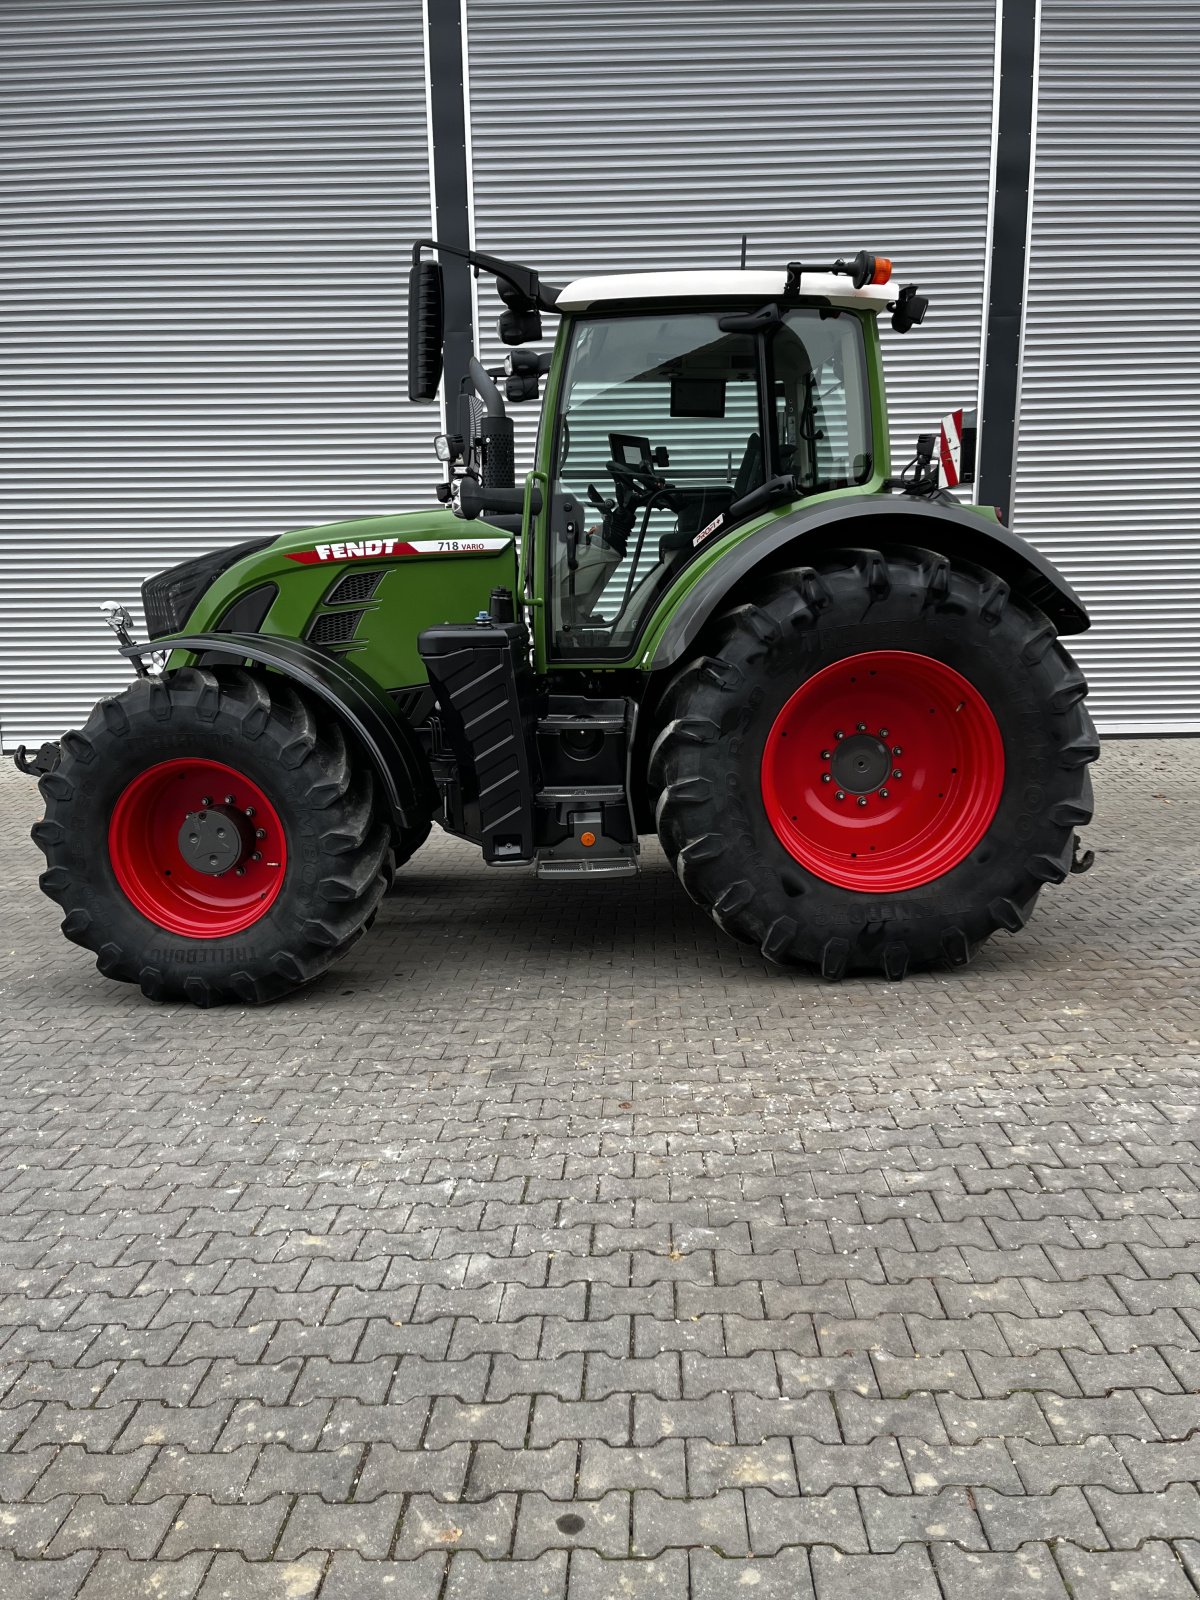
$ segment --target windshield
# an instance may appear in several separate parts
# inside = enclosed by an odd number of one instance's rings
[[[559,413],[551,526],[551,615],[556,653],[625,656],[657,599],[733,504],[774,474],[795,473],[802,495],[864,481],[872,474],[865,357],[861,325],[853,315],[797,307],[764,339],[749,332],[722,332],[720,312],[649,313],[580,320],[574,332]],[[771,395],[764,450],[763,392]],[[760,382],[760,362],[765,350],[769,377]]]

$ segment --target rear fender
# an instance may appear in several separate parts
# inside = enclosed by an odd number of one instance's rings
[[[709,620],[728,606],[735,591],[746,592],[756,574],[795,564],[808,564],[825,552],[839,548],[900,544],[920,547],[988,569],[1008,584],[1014,592],[1044,612],[1061,635],[1084,632],[1091,624],[1082,601],[1050,561],[1007,528],[967,508],[881,495],[828,500],[772,520],[732,545],[726,554],[706,569],[682,596],[667,603],[671,614],[655,641],[653,624],[649,649],[639,664],[646,670],[657,671],[683,659]]]
[[[414,732],[384,692],[351,663],[301,641],[269,635],[212,632],[166,636],[124,651],[124,655],[146,654],[148,649],[203,654],[206,661],[256,665],[276,671],[325,704],[368,758],[386,796],[395,824],[408,829],[426,823],[437,801],[427,758]]]

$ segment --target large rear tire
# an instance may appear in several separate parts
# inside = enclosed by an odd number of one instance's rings
[[[1089,765],[1100,751],[1084,705],[1086,682],[1043,615],[1017,598],[992,574],[954,564],[928,551],[837,551],[817,569],[792,570],[768,579],[754,601],[727,612],[712,637],[710,654],[689,664],[668,689],[650,767],[659,837],[686,890],[727,931],[778,963],[815,966],[828,978],[873,971],[898,979],[909,967],[966,963],[993,931],[1023,927],[1044,884],[1064,880],[1071,866],[1075,829],[1092,819]]]
[[[269,1001],[318,977],[360,938],[374,915],[392,871],[391,827],[376,816],[371,770],[348,749],[340,728],[281,679],[258,677],[240,669],[187,669],[161,679],[140,678],[120,696],[99,702],[82,731],[63,736],[59,766],[39,781],[47,812],[31,833],[48,860],[40,886],[66,913],[61,927],[66,937],[96,953],[98,969],[109,978],[137,983],[151,999],[184,999],[196,1004]]]

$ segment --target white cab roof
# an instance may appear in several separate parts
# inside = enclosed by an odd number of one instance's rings
[[[569,283],[558,296],[557,310],[577,311],[602,302],[700,298],[723,301],[742,296],[770,300],[784,295],[788,276],[784,270],[706,270],[702,269],[599,275],[581,278]],[[877,312],[896,299],[899,291],[897,284],[869,285],[856,291],[848,275],[804,271],[801,276],[800,295],[822,298],[836,305]]]

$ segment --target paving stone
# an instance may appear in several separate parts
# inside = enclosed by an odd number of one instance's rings
[[[1141,1487],[1162,1487],[1166,1485],[1138,1483],[1136,1472],[1131,1476],[1128,1455],[1130,1448],[1170,1449],[1170,1446],[1142,1446],[1139,1441],[1127,1440],[1120,1452],[1109,1439],[1096,1437],[1075,1445],[1041,1445],[1022,1439],[1008,1440],[1008,1448],[1027,1490],[1035,1494],[1043,1494],[1061,1486],[1101,1485],[1120,1491]]]
[[[694,1497],[707,1497],[722,1488],[744,1488],[750,1485],[762,1485],[777,1494],[795,1494],[799,1492],[791,1441],[787,1439],[770,1440],[756,1446],[717,1445],[701,1439],[689,1439],[687,1443],[687,1492]]]
[[[812,1600],[813,1592],[808,1553],[799,1549],[787,1549],[774,1556],[745,1560],[731,1559],[709,1549],[693,1549],[690,1554],[690,1600],[728,1600],[732,1596],[753,1592],[756,1600]]]
[[[623,1600],[679,1600],[688,1590],[688,1553],[683,1550],[670,1550],[655,1559],[624,1560],[616,1569],[612,1562],[592,1551],[572,1551],[569,1565],[568,1600],[613,1600],[616,1593]]]
[[[399,1494],[383,1494],[368,1503],[331,1505],[315,1495],[302,1495],[295,1501],[276,1548],[277,1555],[284,1559],[302,1556],[305,1552],[320,1549],[353,1549],[370,1559],[381,1559],[389,1554],[400,1520],[403,1496]]]
[[[631,1496],[628,1491],[613,1490],[599,1498],[565,1502],[533,1492],[519,1495],[512,1558],[516,1561],[532,1560],[548,1549],[591,1549],[609,1557],[625,1557],[630,1551]]]
[[[70,1513],[47,1548],[48,1558],[72,1555],[80,1550],[121,1550],[131,1557],[147,1559],[157,1552],[174,1517],[183,1503],[182,1496],[165,1497],[150,1505],[111,1505],[98,1495],[84,1495],[75,1500]]]
[[[1102,1553],[1080,1549],[1065,1541],[1056,1546],[1055,1555],[1072,1600],[1194,1600],[1196,1593],[1183,1566],[1170,1545],[1162,1542],[1146,1542],[1140,1550]]]
[[[988,1547],[974,1506],[975,1495],[966,1489],[956,1486],[916,1495],[893,1495],[875,1488],[865,1488],[859,1491],[859,1500],[871,1550],[890,1552],[909,1542],[927,1542],[939,1539],[952,1539],[964,1548],[983,1549]]]
[[[248,1559],[237,1553],[224,1553],[214,1556],[196,1600],[314,1600],[324,1572],[324,1559],[315,1553],[297,1561],[269,1563]],[[401,1600],[400,1594],[395,1593],[392,1600]]]
[[[1117,1493],[1102,1487],[1089,1488],[1085,1494],[1112,1548],[1136,1548],[1143,1540],[1185,1538],[1193,1537],[1200,1529],[1200,1494],[1192,1483],[1177,1483],[1164,1490],[1144,1493]]]
[[[935,1493],[943,1487],[958,1485],[970,1488],[989,1487],[1004,1493],[1022,1494],[1024,1486],[1009,1450],[1022,1441],[984,1439],[973,1445],[930,1445],[923,1441],[905,1439],[900,1447],[913,1491],[918,1494]],[[893,1485],[882,1484],[897,1493]]]
[[[502,1492],[538,1491],[557,1500],[571,1499],[574,1492],[578,1448],[574,1441],[564,1441],[545,1449],[510,1449],[485,1441],[475,1447],[466,1484],[453,1491],[447,1490],[447,1496],[477,1501]],[[414,1476],[419,1476],[420,1458],[428,1460],[430,1452],[413,1455]],[[366,1473],[357,1491],[360,1498],[365,1498],[363,1485],[367,1480]],[[467,1447],[459,1446],[464,1451],[463,1468],[465,1476]],[[414,1484],[410,1487],[428,1489],[430,1483]]]
[[[237,1497],[211,1490],[217,1499],[239,1498],[251,1503],[266,1500],[280,1494],[318,1493],[328,1501],[347,1499],[363,1456],[362,1445],[354,1443],[322,1450],[294,1450],[285,1445],[268,1444],[259,1452],[249,1479]]]
[[[685,1441],[681,1439],[665,1439],[653,1445],[642,1447],[613,1447],[601,1440],[584,1440],[580,1448],[578,1490],[581,1497],[599,1497],[611,1489],[653,1489],[668,1497],[683,1498],[688,1491],[685,1463]]]
[[[333,1554],[321,1590],[322,1600],[440,1600],[447,1558],[441,1553],[430,1553],[402,1564],[365,1559],[356,1552],[339,1551]],[[468,1592],[479,1599],[481,1575],[478,1571],[471,1575],[473,1583]],[[474,1556],[475,1563],[487,1573],[493,1569]],[[563,1592],[561,1588],[546,1592],[558,1600]],[[538,1591],[534,1588],[528,1592],[535,1596]]]
[[[149,1470],[157,1452],[152,1445],[122,1454],[92,1452],[75,1445],[65,1445],[56,1452],[49,1446],[37,1453],[0,1457],[0,1474],[5,1475],[4,1500],[50,1500],[61,1494],[99,1496],[110,1503],[119,1504],[131,1499]],[[19,1468],[26,1463],[33,1469],[24,1482],[15,1482],[6,1473],[7,1468]]]
[[[1175,1483],[1200,1480],[1200,1437],[1161,1443],[1119,1438],[1115,1441],[1092,1441],[1096,1446],[1106,1446],[1120,1462],[1125,1475],[1123,1481],[1114,1482],[1099,1476],[1088,1477],[1087,1482],[1116,1489],[1127,1488],[1131,1479],[1138,1489],[1145,1491],[1163,1490]]]
[[[176,1561],[136,1560],[121,1552],[105,1551],[99,1554],[79,1595],[79,1600],[143,1600],[193,1600],[201,1586],[211,1559],[207,1553],[197,1553]],[[0,1568],[0,1591],[10,1600],[17,1600],[23,1591],[4,1588]]]
[[[54,1561],[46,1559],[24,1559],[7,1549],[0,1549],[0,1593],[8,1600],[68,1600],[75,1595],[96,1558],[92,1552],[80,1553],[74,1556]],[[128,1591],[123,1589],[120,1600],[127,1600]],[[109,1595],[115,1595],[116,1591],[110,1588]]]
[[[974,1600],[1069,1600],[1068,1593],[1050,1550],[1046,1545],[1025,1544],[1014,1553],[984,1553],[964,1550],[951,1543],[938,1542],[930,1549],[944,1596]]]
[[[911,1545],[891,1555],[846,1554],[841,1550],[819,1547],[811,1552],[810,1561],[816,1600],[898,1600],[942,1600],[942,1593],[928,1553],[922,1546]]]
[[[823,1496],[788,1498],[775,1496],[766,1490],[752,1488],[746,1491],[746,1507],[749,1524],[751,1548],[756,1555],[770,1555],[789,1545],[829,1544],[846,1553],[867,1551],[868,1545],[863,1519],[854,1491],[848,1488],[835,1488]]]
[[[473,1552],[456,1553],[450,1558],[448,1582],[442,1600],[563,1600],[567,1592],[568,1553],[559,1550],[547,1552],[534,1560],[515,1560],[502,1563],[484,1560]],[[429,1594],[436,1597],[437,1591],[432,1589]],[[401,1594],[396,1594],[395,1600],[402,1600]]]
[[[1087,1549],[1103,1549],[1111,1543],[1104,1535],[1083,1490],[1069,1485],[1042,1495],[1011,1496],[980,1489],[974,1498],[992,1549],[1016,1551],[1026,1541],[1042,1542],[1066,1538]]]
[[[162,1558],[171,1560],[195,1550],[237,1551],[250,1560],[264,1560],[271,1554],[278,1534],[291,1507],[291,1500],[280,1495],[256,1505],[222,1505],[203,1495],[193,1495],[180,1505],[178,1501],[165,1502],[175,1514],[157,1551]]]
[[[633,1494],[631,1552],[635,1557],[654,1557],[669,1548],[688,1548],[701,1545],[713,1547],[730,1556],[748,1555],[751,1547],[748,1541],[745,1501],[740,1491],[722,1488],[708,1498],[683,1500],[669,1499],[652,1490],[637,1490]]]
[[[426,1495],[413,1495],[406,1503],[394,1552],[396,1558],[407,1561],[430,1550],[445,1553],[471,1549],[490,1560],[504,1559],[509,1553],[515,1524],[517,1497],[506,1493],[478,1503],[443,1504]]]

